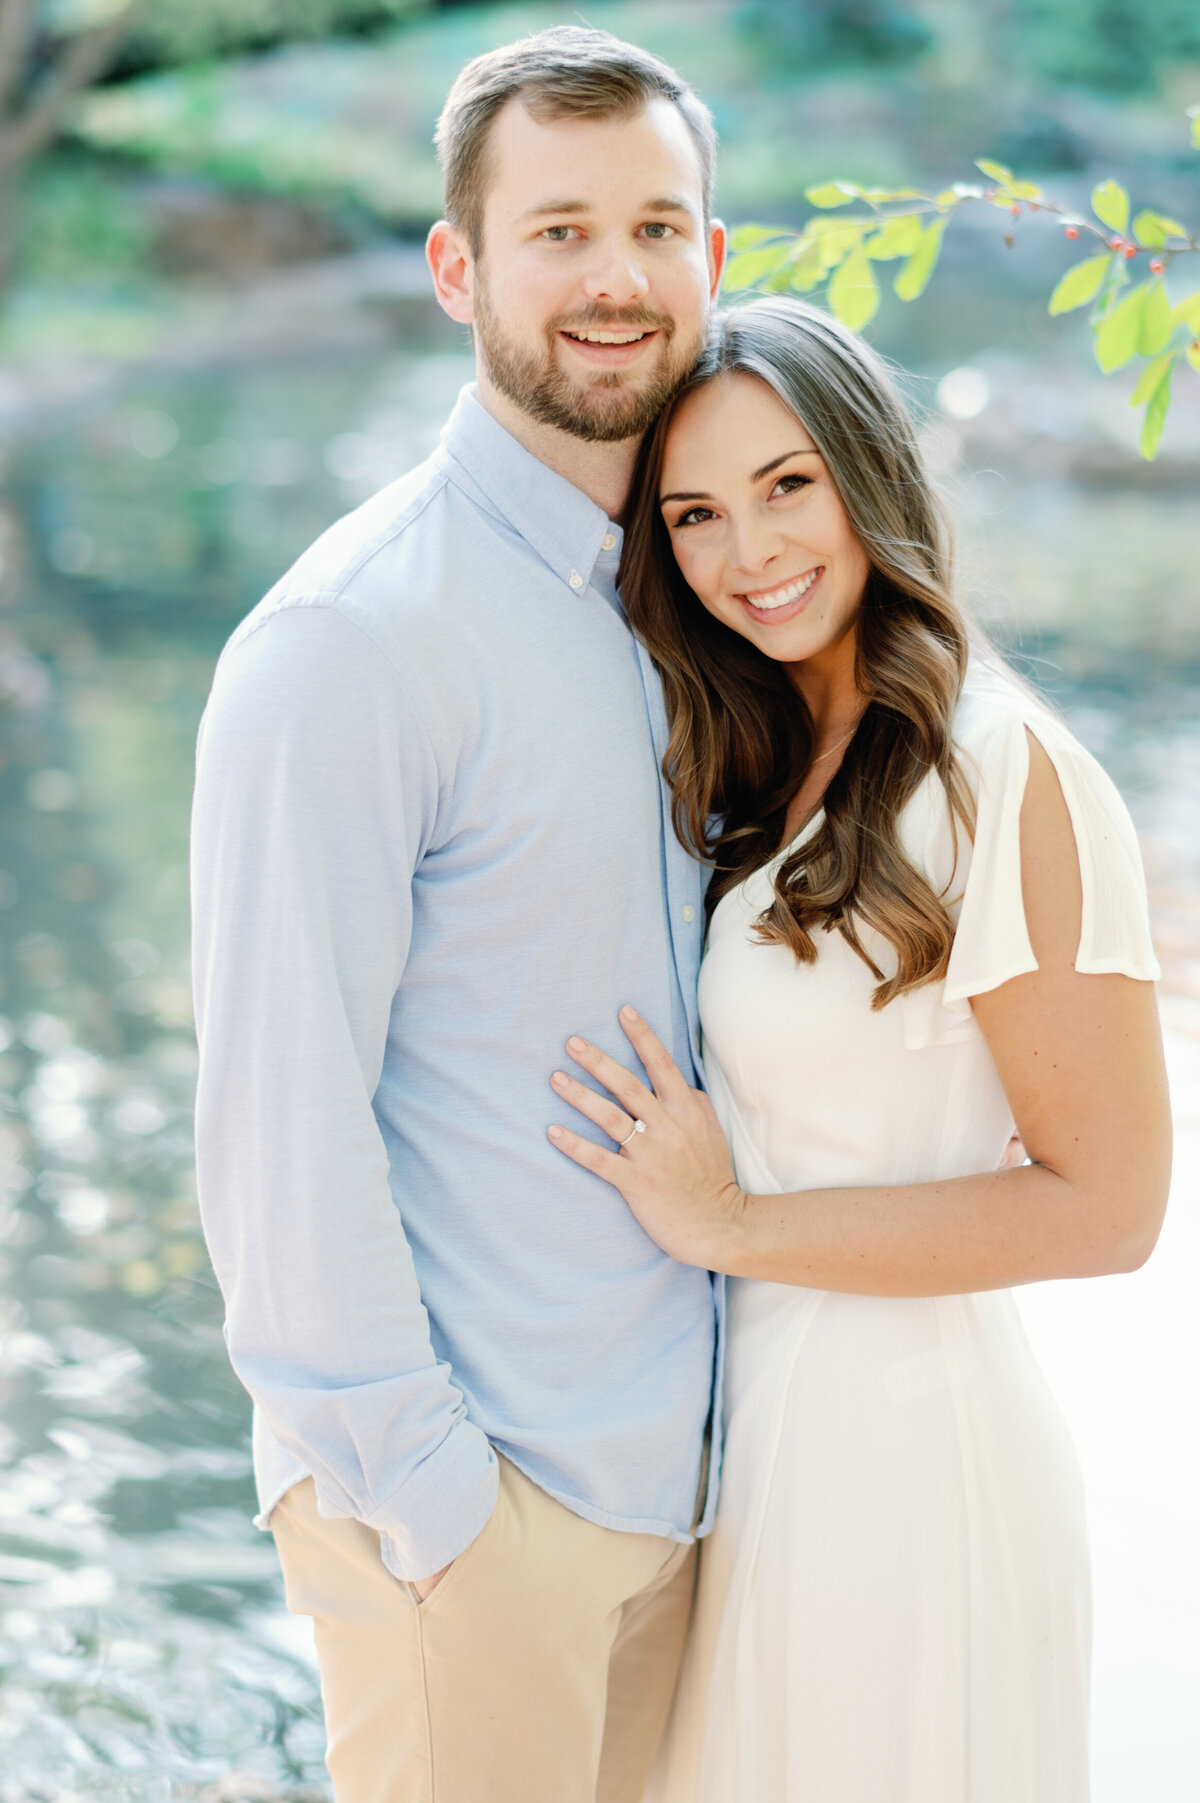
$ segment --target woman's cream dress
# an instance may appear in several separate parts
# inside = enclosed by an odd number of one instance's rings
[[[732,1281],[721,1510],[702,1557],[697,1611],[679,1694],[647,1803],[1080,1803],[1086,1798],[1089,1583],[1083,1494],[1072,1446],[1007,1291],[918,1299],[877,1298],[741,1280]],[[873,1012],[873,976],[837,933],[825,935],[811,967],[751,931],[769,900],[772,866],[720,900],[699,985],[709,1085],[742,1185],[754,1193],[916,1183],[995,1169],[1014,1121],[968,999],[1035,967],[1022,907],[1018,817],[1028,769],[1028,727],[1052,758],[1072,816],[1084,889],[1079,971],[1156,978],[1136,836],[1114,785],[1060,723],[994,663],[973,664],[954,723],[962,764],[979,802],[973,846],[951,827],[941,785],[931,777],[901,819],[906,851],[950,901],[958,926],[947,978]]]

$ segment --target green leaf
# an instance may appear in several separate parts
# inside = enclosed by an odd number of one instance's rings
[[[1011,183],[1011,192],[1015,198],[1023,200],[1040,200],[1042,196],[1042,190],[1038,184],[1025,181]]]
[[[1078,308],[1093,300],[1099,291],[1109,264],[1112,260],[1108,254],[1089,258],[1069,269],[1059,281],[1050,298],[1048,310],[1051,315],[1058,315]]]
[[[810,222],[804,235],[817,244],[821,261],[821,272],[827,273],[838,265],[846,256],[858,250],[864,234],[873,222],[861,220],[838,220],[830,218],[819,218]]]
[[[1187,237],[1186,228],[1178,222],[1154,212],[1146,210],[1139,213],[1133,220],[1133,231],[1140,245],[1149,249],[1161,248],[1171,236]]]
[[[811,204],[822,209],[838,208],[861,197],[861,189],[856,185],[840,181],[805,189],[806,197]]]
[[[939,217],[925,226],[919,245],[895,277],[893,284],[894,291],[902,301],[912,301],[924,291],[936,265],[947,220]]]
[[[1186,297],[1176,305],[1172,315],[1173,323],[1186,325],[1196,336],[1200,336],[1200,290]]]
[[[1155,278],[1148,285],[1140,323],[1138,339],[1138,353],[1143,356],[1156,357],[1168,343],[1174,328],[1171,308],[1161,278]]]
[[[911,256],[920,243],[923,229],[921,217],[914,213],[892,215],[885,220],[878,231],[864,240],[863,247],[865,254],[873,260],[890,260],[895,258]]]
[[[1142,284],[1135,288],[1095,325],[1095,354],[1100,367],[1107,373],[1121,367],[1137,354],[1142,315],[1147,293],[1147,284]]]
[[[843,261],[830,282],[828,292],[830,306],[839,320],[853,330],[859,330],[876,314],[880,299],[879,288],[872,265],[861,249],[855,251]]]
[[[776,278],[781,289],[790,288],[797,292],[808,293],[820,281],[825,272],[825,265],[820,243],[816,241],[805,242],[801,240],[794,250],[792,256]]]
[[[1012,171],[1005,166],[993,161],[985,159],[978,159],[975,166],[994,181],[1007,187],[1012,185],[1015,179]]]
[[[1129,403],[1132,406],[1140,406],[1148,402],[1159,385],[1169,373],[1178,352],[1172,351],[1148,363],[1142,371]]]
[[[751,287],[779,268],[788,255],[790,248],[787,244],[774,243],[757,249],[744,251],[731,258],[725,269],[724,286],[732,291]]]
[[[791,228],[746,224],[735,228],[730,234],[729,243],[730,250],[735,253],[751,250],[772,239],[789,238],[793,235]]]
[[[1092,191],[1091,202],[1094,214],[1115,232],[1125,232],[1129,217],[1129,199],[1125,190],[1116,181],[1108,180],[1097,185]]]
[[[1161,360],[1166,362],[1166,367],[1147,402],[1139,444],[1140,453],[1147,461],[1154,458],[1161,438],[1170,402],[1170,382],[1174,358]]]
[[[1191,139],[1193,147],[1200,149],[1200,106],[1188,108],[1188,115],[1192,120],[1192,130]]]

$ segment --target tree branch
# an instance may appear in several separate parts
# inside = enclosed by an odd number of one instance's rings
[[[36,0],[0,0],[0,121],[5,118],[18,92],[20,83],[29,62],[36,31]]]
[[[64,47],[55,64],[32,95],[26,107],[14,117],[0,136],[0,170],[14,166],[54,138],[74,97],[98,78],[105,68],[146,0],[129,0],[124,8],[100,26],[73,36]]]

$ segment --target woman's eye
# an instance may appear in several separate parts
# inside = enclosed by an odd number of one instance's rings
[[[785,494],[794,493],[811,484],[812,479],[799,473],[785,475],[779,478],[775,486],[775,492],[781,492]]]
[[[675,520],[673,527],[677,528],[697,524],[714,517],[712,511],[701,506],[697,506],[689,509]]]

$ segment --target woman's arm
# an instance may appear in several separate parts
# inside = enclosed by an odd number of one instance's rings
[[[1166,1203],[1170,1163],[1169,1109],[1153,987],[1125,976],[1081,974],[1073,968],[1080,935],[1081,887],[1073,830],[1057,776],[1047,755],[1031,736],[1029,777],[1021,814],[1023,889],[1029,935],[1039,968],[972,1000],[1032,1164],[925,1184],[748,1196],[737,1187],[710,1104],[686,1085],[643,1022],[625,1027],[655,1085],[655,1096],[592,1046],[571,1054],[626,1105],[623,1112],[569,1079],[557,1089],[616,1138],[624,1137],[631,1114],[648,1126],[620,1156],[560,1130],[559,1147],[618,1186],[652,1237],[677,1259],[743,1276],[854,1293],[905,1296],[961,1293],[1044,1279],[1128,1271],[1142,1264],[1154,1246]]]

